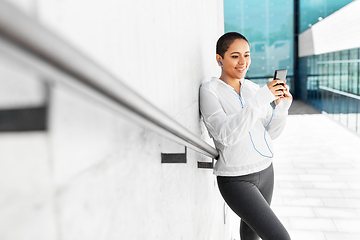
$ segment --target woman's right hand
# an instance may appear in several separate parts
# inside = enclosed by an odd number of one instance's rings
[[[284,86],[279,84],[279,83],[286,84],[283,81],[276,79],[267,84],[268,87],[271,92],[275,97],[277,99],[284,95],[285,86],[284,88]],[[278,84],[280,85],[277,85]]]

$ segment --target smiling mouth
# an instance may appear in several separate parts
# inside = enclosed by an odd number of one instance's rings
[[[237,68],[235,69],[241,72],[244,72],[246,70],[246,66],[242,67],[244,68]]]

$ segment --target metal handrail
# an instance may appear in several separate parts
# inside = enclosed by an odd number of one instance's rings
[[[2,41],[2,51],[15,55],[20,52],[28,57],[33,58],[34,62],[40,62],[53,68],[68,76],[72,79],[77,81],[76,84],[80,84],[84,87],[101,95],[121,108],[121,112],[136,120],[141,124],[154,130],[162,135],[214,159],[218,157],[217,150],[201,139],[164,113],[126,86],[118,79],[86,57],[78,51],[32,19],[27,16],[7,2],[0,0],[0,38]]]
[[[320,89],[331,92],[336,93],[336,94],[344,96],[355,99],[360,100],[360,96],[346,92],[342,91],[327,87],[323,86],[319,86],[319,90]]]

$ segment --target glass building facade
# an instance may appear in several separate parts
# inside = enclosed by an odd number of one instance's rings
[[[354,0],[254,0],[250,1],[242,0],[224,0],[225,33],[235,31],[243,34],[249,40],[252,62],[246,77],[260,84],[266,84],[273,75],[275,69],[288,69],[288,83],[293,89],[295,76],[297,82],[296,87],[301,90],[298,98],[307,102],[321,112],[327,113],[338,121],[354,131],[360,133],[360,53],[360,49],[351,49],[306,57],[298,58],[296,49],[298,48],[296,40],[296,36],[310,27]]]
[[[352,130],[360,134],[360,48],[353,49],[334,52],[308,57],[305,58],[306,63],[307,73],[307,94],[306,98],[308,103],[320,111],[328,114],[338,121]]]
[[[225,32],[230,32],[234,31],[242,34],[249,40],[252,62],[246,77],[252,79],[272,78],[275,69],[288,69],[288,76],[293,76],[293,50],[294,16],[293,14],[294,10],[293,2],[286,0],[254,0],[250,1],[246,0],[224,0],[224,10]]]

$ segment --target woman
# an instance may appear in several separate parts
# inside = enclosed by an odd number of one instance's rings
[[[290,236],[270,207],[273,192],[274,176],[272,163],[273,153],[272,140],[279,136],[283,130],[292,100],[288,85],[279,85],[280,80],[274,80],[261,88],[256,84],[244,78],[251,62],[249,44],[246,38],[238,33],[232,32],[225,34],[219,38],[216,48],[216,59],[222,70],[220,78],[213,77],[211,81],[203,84],[200,89],[200,108],[203,119],[210,135],[213,139],[216,147],[219,152],[219,158],[214,167],[214,173],[217,177],[219,189],[224,199],[231,209],[241,218],[240,231],[241,240],[253,240],[261,238],[265,240],[289,240]],[[270,105],[274,100],[276,105],[274,110]]]

